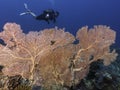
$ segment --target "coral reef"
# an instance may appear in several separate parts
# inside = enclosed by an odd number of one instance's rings
[[[109,27],[100,25],[88,30],[87,26],[82,28],[78,30],[76,37],[75,37],[71,34],[69,32],[65,32],[64,29],[60,29],[56,28],[46,29],[38,32],[36,31],[31,31],[27,34],[23,33],[23,32],[20,27],[20,26],[15,23],[8,23],[3,27],[3,31],[0,34],[0,39],[4,41],[4,44],[0,43],[0,65],[4,67],[1,72],[6,76],[6,75],[10,77],[13,76],[20,75],[22,78],[27,79],[31,81],[32,85],[39,86],[47,88],[51,88],[53,85],[60,86],[70,87],[75,85],[79,83],[87,74],[89,71],[90,64],[94,62],[99,60],[103,60],[104,64],[108,65],[116,59],[117,54],[114,50],[110,51],[110,45],[112,45],[115,41],[116,34],[115,31],[111,30]],[[74,44],[75,40],[79,40],[79,44]]]

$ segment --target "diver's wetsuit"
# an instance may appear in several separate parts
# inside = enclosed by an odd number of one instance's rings
[[[25,8],[27,11],[19,14],[21,15],[30,14],[31,15],[37,20],[44,20],[48,22],[48,25],[50,21],[53,21],[55,23],[56,22],[56,18],[59,16],[59,12],[58,11],[54,11],[53,9],[44,10],[42,14],[38,15],[38,16],[29,9],[26,3],[24,3]]]
[[[56,13],[54,10],[50,9],[48,10],[44,10],[42,14],[38,16],[36,16],[36,19],[39,20],[44,20],[48,22],[49,24],[49,21],[53,21],[55,24],[56,20],[56,16],[57,18],[59,14],[56,10]]]

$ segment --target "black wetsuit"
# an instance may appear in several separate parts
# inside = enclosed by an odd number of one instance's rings
[[[47,9],[49,10],[44,10],[42,14],[36,17],[37,20],[44,20],[48,22],[49,25],[49,21],[53,21],[55,23],[56,22],[56,18],[59,16],[59,12],[55,11],[51,9]]]

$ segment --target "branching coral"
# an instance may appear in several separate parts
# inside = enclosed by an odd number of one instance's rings
[[[117,54],[116,54],[114,49],[111,53],[110,50],[110,45],[114,43],[116,34],[115,33],[115,32],[108,27],[104,26],[95,26],[94,29],[92,29],[88,30],[88,27],[84,27],[77,32],[77,36],[75,37],[81,42],[77,45],[81,47],[80,48],[77,53],[74,60],[73,60],[75,68],[74,66],[73,71],[73,73],[78,72],[76,75],[73,76],[75,77],[74,80],[76,77],[76,82],[81,79],[86,75],[85,72],[86,70],[86,72],[90,69],[88,69],[90,64],[95,61],[100,60],[104,60],[104,64],[107,65],[109,65],[112,61],[116,59]]]
[[[117,55],[114,51],[110,52],[110,45],[114,43],[116,34],[115,33],[115,32],[108,27],[104,26],[95,26],[94,29],[88,30],[88,28],[84,27],[78,31],[76,37],[79,41],[79,43],[77,44],[73,44],[74,40],[75,42],[75,37],[71,34],[70,33],[58,28],[46,29],[42,31],[36,32],[31,31],[27,34],[23,33],[19,25],[18,25],[14,23],[6,23],[3,29],[4,29],[0,34],[0,38],[7,44],[5,45],[0,44],[0,65],[4,66],[4,69],[2,70],[4,74],[9,76],[20,75],[24,78],[26,78],[34,80],[34,84],[39,85],[47,86],[51,86],[53,84],[57,84],[70,86],[74,83],[75,84],[79,82],[87,73],[89,69],[89,65],[93,62],[98,60],[103,59],[105,65],[109,64],[113,61],[114,61]]]

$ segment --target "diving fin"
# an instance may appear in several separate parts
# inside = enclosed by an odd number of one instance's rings
[[[26,5],[28,4],[24,3],[24,6],[26,10],[31,12],[31,10],[27,8],[29,7]]]
[[[22,13],[20,13],[20,16],[27,14],[31,14],[33,17],[37,17],[36,16],[30,9],[29,10],[27,5],[28,4],[24,3],[24,6],[27,11]]]
[[[27,12],[22,12],[24,13],[20,13],[20,17],[21,16],[29,13]]]
[[[25,8],[28,9],[28,7],[26,3],[24,3]]]

